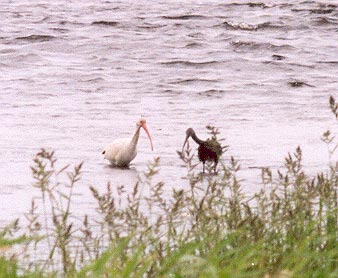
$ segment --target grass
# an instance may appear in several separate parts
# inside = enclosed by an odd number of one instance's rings
[[[34,185],[41,193],[42,204],[40,208],[33,202],[30,210],[26,215],[29,224],[21,228],[17,221],[0,233],[0,277],[167,277],[260,277],[264,278],[281,277],[338,277],[338,163],[331,159],[337,148],[337,141],[330,131],[326,131],[321,138],[327,144],[330,157],[330,165],[325,173],[306,174],[302,165],[302,150],[298,147],[294,152],[287,155],[282,167],[274,173],[268,168],[261,169],[261,189],[249,197],[244,193],[239,175],[240,163],[231,157],[229,162],[222,164],[217,175],[208,174],[204,176],[195,169],[194,156],[189,148],[179,155],[187,173],[183,180],[184,187],[174,187],[168,193],[163,182],[156,181],[161,158],[155,158],[141,176],[131,192],[127,192],[123,186],[117,187],[115,192],[109,182],[103,193],[94,187],[90,187],[99,217],[92,219],[86,216],[82,219],[77,218],[72,209],[73,191],[80,181],[82,164],[76,165],[71,171],[69,165],[59,168],[54,153],[43,149],[37,153],[32,166]],[[329,103],[332,112],[338,120],[338,106],[332,96]],[[23,251],[12,257],[7,249],[18,245]],[[207,127],[216,139],[219,134],[217,128]],[[42,256],[41,260],[36,260],[36,252]]]

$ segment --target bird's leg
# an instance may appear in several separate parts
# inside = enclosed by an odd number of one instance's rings
[[[214,172],[216,175],[216,172],[217,174],[216,169],[218,162],[219,161],[215,160],[214,165]]]
[[[205,161],[203,161],[203,175],[205,172]]]

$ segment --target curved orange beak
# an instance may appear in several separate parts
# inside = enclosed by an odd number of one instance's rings
[[[151,147],[152,152],[153,150],[153,146],[152,139],[148,130],[145,122],[143,122],[141,126],[142,126],[142,127],[145,131],[146,132],[148,137],[150,141]]]

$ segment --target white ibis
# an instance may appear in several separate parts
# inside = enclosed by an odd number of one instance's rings
[[[136,157],[137,153],[137,145],[139,137],[141,126],[147,134],[150,141],[151,146],[151,150],[153,150],[153,145],[151,137],[146,125],[146,120],[142,118],[136,122],[136,129],[134,134],[132,138],[122,138],[114,140],[111,144],[107,145],[102,153],[105,159],[109,160],[114,166],[121,167],[127,167],[132,160]]]
[[[190,137],[199,145],[198,150],[198,155],[199,159],[203,164],[203,174],[205,171],[205,162],[208,161],[214,161],[214,171],[216,174],[216,169],[218,162],[218,161],[221,156],[223,152],[221,145],[214,138],[210,139],[208,139],[205,141],[202,140],[197,137],[195,132],[192,128],[188,128],[186,131],[186,138],[182,148],[182,154],[185,145],[189,138]]]

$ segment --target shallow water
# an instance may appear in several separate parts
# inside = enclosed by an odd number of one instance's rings
[[[133,186],[139,173],[146,169],[146,163],[156,156],[161,156],[160,179],[166,182],[168,188],[179,185],[184,170],[176,153],[182,147],[186,128],[193,127],[201,138],[207,138],[206,125],[218,126],[230,149],[223,157],[225,163],[232,154],[241,161],[247,193],[259,189],[256,180],[260,173],[256,167],[269,166],[276,170],[281,164],[285,155],[300,145],[303,150],[305,167],[310,170],[326,168],[328,161],[326,146],[320,141],[321,133],[337,126],[328,108],[329,95],[337,96],[338,56],[338,1],[269,1],[250,3],[223,1],[114,1],[15,1],[3,0],[0,5],[1,24],[0,29],[0,133],[0,166],[1,224],[29,210],[30,200],[36,193],[32,188],[30,166],[35,153],[42,147],[55,149],[60,164],[85,162],[81,184],[77,188],[77,200],[73,208],[75,212],[91,214],[95,206],[87,186],[94,185],[103,190],[108,180],[114,185]],[[101,155],[102,148],[115,138],[132,136],[135,122],[141,115],[145,117],[154,142],[155,151],[151,152],[145,133],[141,133],[138,155],[131,166],[131,170],[112,169]]]

